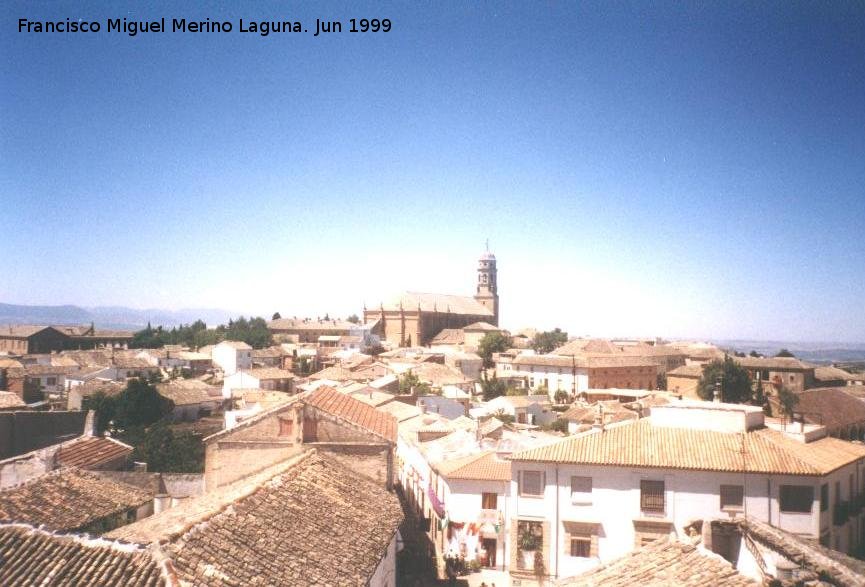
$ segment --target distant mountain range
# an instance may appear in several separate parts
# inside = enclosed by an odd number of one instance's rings
[[[769,357],[773,356],[781,349],[787,349],[796,357],[803,361],[824,364],[839,362],[856,362],[865,361],[865,343],[817,342],[761,341],[745,340],[728,340],[724,341],[715,341],[718,346],[746,353],[755,350],[759,353]]]
[[[239,313],[218,309],[183,309],[175,311],[159,309],[137,309],[119,306],[82,307],[73,305],[47,306],[39,306],[8,304],[0,303],[0,324],[39,324],[78,325],[94,323],[97,328],[132,330],[144,329],[149,321],[154,327],[160,325],[167,327],[190,323],[200,319],[210,326],[226,323],[229,319],[239,316]]]

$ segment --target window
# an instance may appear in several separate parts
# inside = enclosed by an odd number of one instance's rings
[[[590,537],[572,537],[570,540],[570,556],[577,557],[587,558],[591,556],[591,546],[592,542]]]
[[[592,478],[590,477],[572,476],[570,481],[571,483],[571,501],[575,504],[592,504]]]
[[[482,492],[482,509],[486,509],[491,510],[497,509],[497,493]]]
[[[810,513],[811,511],[814,498],[814,488],[809,486],[785,485],[780,485],[780,511],[786,513]]]
[[[520,491],[520,495],[529,496],[542,496],[543,492],[543,473],[540,471],[523,471],[521,474]]]
[[[658,513],[664,514],[665,510],[665,486],[664,481],[645,480],[641,480],[640,484],[641,496],[641,510],[645,512]]]
[[[823,512],[827,511],[829,506],[829,488],[828,483],[824,483],[821,487],[820,500],[820,511]]]
[[[54,386],[57,384],[57,380],[56,377],[48,377],[46,383],[46,384],[50,386]]]
[[[743,509],[744,489],[742,485],[720,485],[720,506],[722,510],[739,510]]]
[[[282,418],[278,418],[279,424],[279,431],[278,436],[283,437],[288,437],[292,436],[293,430],[293,420],[289,419]]]

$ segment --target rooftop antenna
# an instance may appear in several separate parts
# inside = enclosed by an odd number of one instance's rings
[[[489,238],[485,239],[485,248],[486,252],[489,252]]]

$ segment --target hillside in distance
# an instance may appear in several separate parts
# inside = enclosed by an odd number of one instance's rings
[[[153,326],[161,325],[168,327],[191,323],[200,318],[211,327],[224,323],[233,317],[237,317],[240,313],[219,309],[187,309],[175,310],[153,309],[138,309],[121,306],[108,306],[84,307],[72,305],[43,306],[0,303],[0,324],[41,324],[78,325],[94,323],[97,328],[132,330],[144,328],[149,321]]]

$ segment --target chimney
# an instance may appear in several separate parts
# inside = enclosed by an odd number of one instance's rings
[[[602,410],[602,406],[599,401],[597,404],[597,410],[592,427],[593,430],[602,431],[604,430],[603,414]]]
[[[94,410],[88,410],[85,420],[83,435],[89,437],[98,437],[96,414]]]
[[[427,410],[425,401],[421,399],[421,400],[418,401],[417,406],[420,410],[422,414],[426,414]]]

